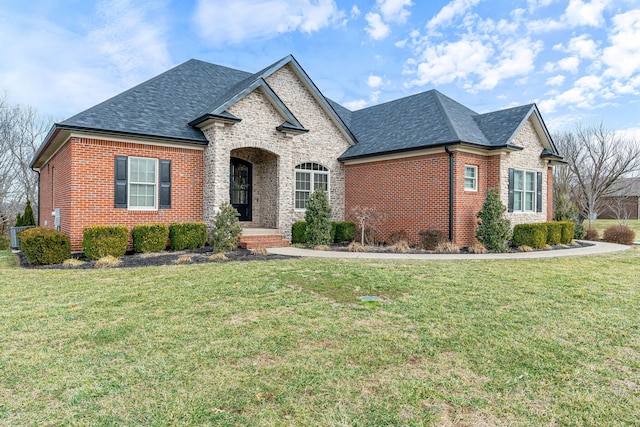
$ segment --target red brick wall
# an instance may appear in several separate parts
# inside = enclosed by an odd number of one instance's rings
[[[359,164],[345,165],[345,206],[346,218],[352,220],[351,212],[356,206],[374,208],[385,215],[376,238],[383,241],[388,239],[390,233],[401,230],[406,231],[412,244],[419,242],[419,231],[429,228],[434,228],[449,233],[449,157],[446,152],[431,155]],[[489,157],[480,155],[457,152],[454,155],[454,242],[462,248],[475,243],[476,214],[481,208],[488,188],[499,188],[500,176],[500,156]],[[474,165],[478,167],[478,191],[464,191],[464,165]]]
[[[39,217],[39,224],[42,226],[54,227],[54,217],[51,215],[54,208],[59,208],[61,215],[61,231],[69,235],[71,224],[70,220],[71,194],[71,144],[65,144],[54,156],[40,171],[40,185],[39,192],[40,196]]]
[[[384,215],[380,230],[376,235],[377,240],[386,241],[391,233],[402,230],[406,231],[412,243],[419,242],[418,231],[433,227],[448,232],[448,156],[445,152],[432,155],[351,165],[345,165],[345,218],[352,220],[351,212],[356,207],[373,207]]]
[[[157,146],[144,144],[119,142],[84,138],[72,138],[53,160],[43,167],[43,171],[55,161],[68,166],[64,182],[58,181],[58,168],[55,169],[54,186],[54,196],[66,187],[70,195],[62,212],[62,231],[70,235],[72,251],[81,251],[83,228],[98,224],[126,225],[130,229],[137,224],[152,222],[166,223],[203,220],[203,151],[186,148]],[[114,155],[136,156],[171,160],[172,194],[172,208],[147,211],[137,211],[114,207]],[[45,196],[41,214],[50,219],[49,226],[53,224]],[[41,195],[50,190],[50,182],[45,182],[41,172]],[[63,189],[57,190],[59,184],[63,184]]]

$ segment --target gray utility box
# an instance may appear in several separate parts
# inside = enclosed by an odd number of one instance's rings
[[[20,226],[18,227],[12,227],[10,230],[11,245],[12,249],[17,250],[19,249],[19,243],[17,235],[19,232],[25,229],[31,228],[34,226]]]

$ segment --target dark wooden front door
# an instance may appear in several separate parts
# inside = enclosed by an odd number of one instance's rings
[[[231,157],[230,166],[230,203],[240,214],[239,221],[252,221],[252,167],[251,163],[245,161],[237,158]]]

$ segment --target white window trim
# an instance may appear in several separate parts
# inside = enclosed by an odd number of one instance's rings
[[[464,189],[466,191],[477,192],[478,190],[478,166],[474,165],[465,165],[464,168],[464,175],[463,179]],[[474,183],[473,188],[468,188],[466,185],[466,180],[471,177],[467,177],[467,169],[474,169],[473,185]]]
[[[535,171],[523,169],[514,169],[514,186],[513,190],[514,204],[513,213],[520,214],[527,214],[536,213],[537,211],[536,206],[537,208],[537,175]],[[516,190],[515,185],[515,174],[519,172],[523,173],[523,190]],[[533,201],[531,210],[526,210],[526,193],[533,193]],[[527,190],[527,183],[526,176],[527,178],[527,173],[531,173],[533,177],[533,190]],[[521,200],[521,209],[517,210],[515,208],[515,202],[517,193],[522,193]]]
[[[309,192],[309,197],[313,194],[314,190],[313,190],[315,183],[315,174],[321,174],[327,176],[327,197],[330,201],[331,180],[330,177],[330,169],[320,163],[312,162],[302,162],[294,167],[294,195],[293,199],[294,207],[294,211],[299,212],[305,212],[307,208],[298,208],[295,206],[296,202],[295,194],[299,191]],[[296,173],[301,172],[310,173],[310,190],[297,190],[297,185]],[[324,168],[328,170],[323,171],[317,170],[303,169],[299,169],[297,167],[306,163],[315,164]]]
[[[159,196],[159,162],[157,158],[153,158],[133,156],[129,156],[127,160],[127,209],[133,211],[151,211],[158,210]],[[153,160],[155,164],[155,183],[153,184],[155,188],[154,195],[154,206],[152,207],[136,206],[132,207],[131,198],[131,184],[138,184],[151,185],[146,182],[133,182],[131,179],[131,159]]]

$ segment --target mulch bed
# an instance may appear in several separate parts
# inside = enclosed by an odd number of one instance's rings
[[[119,258],[121,262],[116,266],[107,268],[122,268],[173,265],[177,265],[179,258],[186,256],[191,258],[190,262],[181,263],[181,265],[190,264],[216,263],[234,261],[262,261],[269,260],[288,259],[293,258],[289,256],[273,254],[261,255],[255,254],[249,250],[240,248],[225,254],[228,260],[218,260],[212,261],[208,259],[214,253],[210,247],[207,247],[198,249],[173,252],[174,251],[168,251],[157,253],[139,254],[129,253]],[[25,268],[50,269],[91,269],[95,268],[95,261],[89,259],[83,256],[76,257],[85,263],[74,267],[66,267],[61,264],[34,267],[30,265],[22,252],[19,252],[19,265]]]

